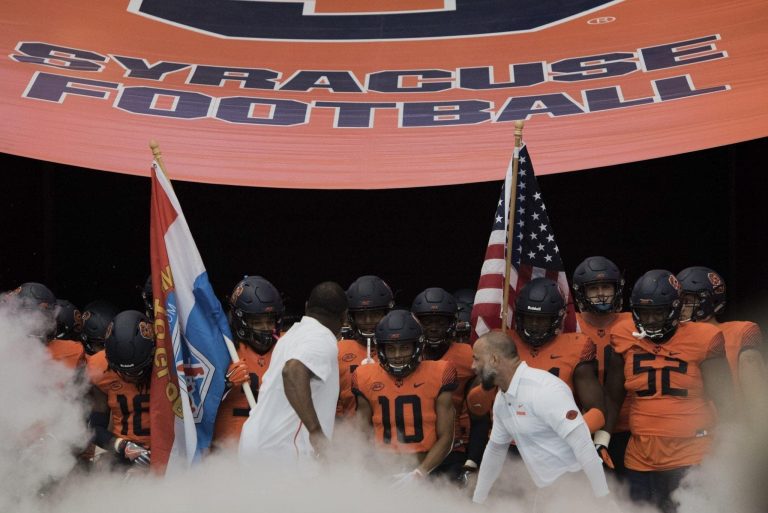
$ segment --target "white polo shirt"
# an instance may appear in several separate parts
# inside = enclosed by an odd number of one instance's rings
[[[571,448],[564,439],[572,430],[584,423],[571,391],[563,381],[546,371],[531,368],[521,361],[506,392],[498,391],[493,408],[493,424],[490,440],[498,444],[508,445],[514,440],[531,477],[536,485],[541,488],[551,484],[564,473],[580,471],[581,466],[576,459]]]
[[[312,399],[323,433],[330,439],[333,433],[336,407],[339,394],[339,380],[337,340],[334,334],[314,318],[305,316],[295,324],[279,339],[272,355],[269,367],[263,378],[256,407],[242,428],[239,449],[240,460],[246,464],[257,463],[260,457],[271,458],[288,462],[295,461],[313,453],[307,430],[290,404],[285,394],[282,372],[286,362],[293,359],[300,361],[315,375],[310,381]]]

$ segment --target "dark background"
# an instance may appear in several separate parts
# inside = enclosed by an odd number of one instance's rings
[[[409,305],[414,295],[428,286],[441,286],[449,290],[476,286],[501,182],[378,191],[329,191],[252,188],[173,182],[216,292],[224,297],[244,274],[262,274],[289,297],[288,307],[300,311],[311,287],[322,280],[336,280],[345,288],[360,274],[377,274],[390,283],[399,303]],[[768,177],[768,138],[724,147],[619,166],[540,177],[539,182],[568,274],[588,255],[603,254],[626,270],[627,295],[632,284],[646,269],[663,268],[676,272],[690,265],[706,265],[720,272],[728,285],[729,306],[724,317],[765,321],[768,304],[768,260],[765,253],[768,234]],[[0,252],[0,290],[10,289],[25,281],[45,282],[57,295],[81,306],[96,298],[111,299],[120,309],[141,307],[138,289],[149,273],[149,179],[76,168],[2,154],[0,222],[3,237]]]

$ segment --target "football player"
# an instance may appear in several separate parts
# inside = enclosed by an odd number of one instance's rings
[[[461,343],[469,343],[471,335],[471,312],[473,307],[476,291],[469,289],[460,289],[452,293],[455,299],[458,307],[457,322],[455,330],[455,341]]]
[[[422,327],[409,311],[396,310],[389,313],[380,321],[375,330],[379,365],[364,365],[357,368],[352,375],[352,388],[357,398],[357,418],[362,428],[367,431],[373,427],[374,437],[379,446],[395,453],[417,455],[419,463],[415,469],[397,476],[397,485],[404,485],[429,475],[445,458],[451,451],[455,418],[452,395],[457,386],[456,369],[447,361],[420,361],[424,342]]]
[[[229,307],[228,318],[240,361],[230,364],[227,372],[226,395],[218,410],[214,432],[213,443],[218,447],[235,444],[239,441],[241,429],[251,412],[242,385],[249,382],[255,399],[258,400],[259,387],[269,365],[274,347],[280,335],[284,307],[280,293],[268,280],[259,276],[247,276],[237,284],[229,298]]]
[[[54,338],[49,342],[47,347],[53,358],[61,361],[72,368],[78,368],[85,363],[85,355],[83,346],[81,342],[82,324],[82,318],[80,310],[68,300],[57,299],[55,312],[56,326],[56,330]]]
[[[355,398],[351,389],[351,374],[360,365],[375,363],[376,359],[376,352],[374,335],[376,325],[394,307],[394,298],[391,288],[378,276],[366,275],[355,280],[346,291],[349,308],[349,329],[344,334],[353,338],[344,338],[339,341],[339,357],[338,361],[340,377],[340,395],[337,407],[337,418],[351,417],[355,410]]]
[[[72,339],[72,334],[76,328],[79,314],[75,308],[65,312],[49,288],[42,284],[33,282],[28,282],[5,294],[4,300],[16,301],[11,306],[27,312],[41,313],[40,325],[35,327],[35,332],[30,335],[44,343],[51,358],[62,363],[72,369],[80,368],[84,361],[84,357],[82,345]],[[67,322],[59,322],[62,317],[68,317]]]
[[[103,350],[105,341],[107,336],[107,329],[110,323],[118,312],[116,308],[109,302],[102,300],[95,300],[88,304],[82,312],[82,319],[83,325],[81,335],[81,340],[87,356],[91,356]]]
[[[632,318],[629,312],[622,313],[624,280],[621,270],[610,260],[601,256],[592,256],[587,258],[577,266],[572,278],[573,295],[578,311],[576,315],[581,331],[595,343],[599,381],[604,386],[607,367],[613,350],[610,341],[610,331],[619,321]],[[623,404],[614,405],[610,397],[606,397],[606,424],[615,425],[614,432],[610,433],[604,430],[599,430],[594,433],[595,446],[609,467],[613,465],[617,476],[621,479],[624,474],[624,455],[629,438],[629,401],[625,400]]]
[[[684,269],[676,276],[682,288],[681,299],[682,303],[681,314],[681,321],[704,322],[719,328],[723,333],[725,341],[725,352],[735,387],[739,393],[739,399],[744,401],[744,411],[752,417],[758,411],[765,411],[764,394],[766,387],[766,367],[761,351],[761,333],[757,324],[747,321],[735,321],[720,323],[715,317],[724,310],[726,302],[726,285],[721,276],[713,270],[705,267],[696,266]]]
[[[453,395],[454,408],[456,412],[456,421],[452,451],[439,467],[433,471],[437,474],[444,472],[452,479],[465,482],[467,473],[474,472],[477,468],[487,441],[490,423],[489,415],[475,416],[471,418],[466,406],[466,396],[470,385],[475,376],[472,370],[472,348],[467,344],[458,343],[452,340],[457,322],[458,307],[454,297],[442,288],[428,288],[417,295],[412,304],[411,311],[423,327],[425,341],[423,355],[424,360],[442,360],[450,362],[456,370],[458,386]]]
[[[150,461],[150,426],[149,411],[151,370],[155,349],[154,333],[151,321],[143,314],[134,310],[120,312],[109,324],[106,331],[105,349],[89,357],[87,371],[92,384],[92,411],[89,423],[94,432],[94,443],[115,456],[115,463],[148,468]]]
[[[724,358],[724,339],[721,330],[706,323],[679,323],[681,306],[679,281],[667,270],[652,270],[644,274],[635,284],[630,299],[632,319],[619,322],[611,331],[611,342],[615,351],[611,357],[618,365],[610,365],[606,381],[606,391],[614,397],[615,404],[620,404],[625,392],[632,396],[629,419],[631,435],[625,455],[626,474],[630,487],[630,498],[636,502],[654,502],[664,513],[675,511],[677,507],[670,497],[690,467],[698,465],[710,450],[715,419],[712,401],[720,408],[726,408],[730,385],[727,364]],[[619,365],[623,368],[623,373],[612,372]]]

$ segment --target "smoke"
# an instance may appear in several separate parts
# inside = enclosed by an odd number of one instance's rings
[[[470,504],[472,485],[464,489],[439,480],[393,490],[394,474],[415,468],[416,462],[408,458],[386,456],[374,450],[370,441],[348,426],[338,426],[327,466],[308,474],[267,462],[247,467],[239,466],[234,449],[216,452],[186,474],[162,479],[151,475],[100,470],[85,473],[75,470],[77,448],[89,435],[85,427],[85,391],[69,370],[50,360],[42,344],[29,336],[44,320],[0,308],[0,405],[0,511],[58,513],[130,513],[154,511],[188,513],[192,511],[238,513],[261,511],[272,513],[337,513],[347,511],[370,513],[465,513],[473,509],[494,513],[555,512],[584,513],[617,512],[636,513],[653,511],[633,506],[626,499],[626,491],[613,481],[613,502],[595,504],[586,478],[580,473],[566,475],[553,487],[537,492],[521,460],[508,459],[485,508]],[[680,513],[757,512],[760,498],[757,492],[765,478],[767,437],[735,426],[723,436],[714,454],[698,471],[691,473],[676,496],[681,503]]]
[[[7,299],[0,307],[0,408],[0,511],[23,511],[53,483],[67,475],[75,465],[76,446],[88,438],[84,423],[85,410],[81,401],[85,388],[77,382],[73,371],[50,359],[40,338],[33,335],[50,331],[52,320],[41,313],[22,309],[14,299]]]

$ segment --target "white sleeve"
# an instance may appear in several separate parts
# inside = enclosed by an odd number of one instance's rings
[[[533,402],[535,414],[546,422],[561,438],[565,439],[571,431],[582,425],[586,426],[572,393],[569,387],[563,382],[558,379],[557,382],[553,381],[542,386],[536,394],[536,401]]]
[[[508,450],[509,444],[498,444],[491,439],[486,446],[480,467],[476,487],[473,495],[472,502],[483,504],[487,498],[491,488],[501,472]]]
[[[337,360],[338,353],[335,347],[328,346],[324,340],[319,340],[315,339],[302,341],[293,347],[287,356],[286,361],[294,359],[299,361],[309,369],[317,378],[324,382],[330,377],[333,370],[333,365]]]
[[[596,451],[588,429],[584,423],[571,431],[565,438],[565,440],[571,448],[583,471],[589,480],[595,497],[603,497],[609,493],[602,462]]]

